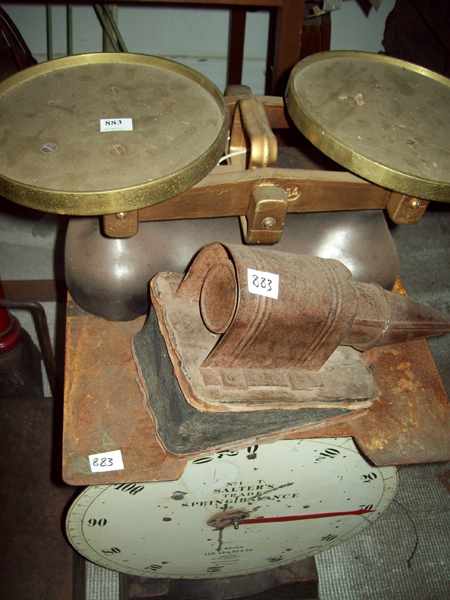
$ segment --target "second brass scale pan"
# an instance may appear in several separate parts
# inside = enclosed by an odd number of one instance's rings
[[[431,200],[450,201],[450,80],[425,68],[399,59],[377,54],[348,51],[335,51],[315,54],[298,63],[291,73],[287,95],[287,106],[294,123],[313,144],[335,161],[349,170],[380,186],[408,195]]]

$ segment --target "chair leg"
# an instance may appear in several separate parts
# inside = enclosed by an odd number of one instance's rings
[[[245,37],[246,19],[246,8],[237,7],[231,9],[230,14],[229,42],[228,51],[228,62],[227,85],[241,84],[242,77]]]

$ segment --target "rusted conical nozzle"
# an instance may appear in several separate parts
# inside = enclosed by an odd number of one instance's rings
[[[389,292],[376,285],[359,283],[352,283],[357,295],[357,310],[349,333],[342,342],[343,345],[349,345],[360,350],[364,350],[372,347],[407,341],[411,339],[445,334],[450,332],[450,320],[440,312],[426,305],[417,303],[404,296]]]

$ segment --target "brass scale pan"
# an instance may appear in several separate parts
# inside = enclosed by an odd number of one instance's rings
[[[18,203],[49,212],[78,215],[106,214],[136,209],[166,200],[191,187],[214,167],[224,150],[228,131],[223,97],[214,84],[201,74],[178,63],[157,57],[134,54],[97,53],[72,56],[37,65],[18,73],[0,84],[0,194]],[[126,129],[100,131],[102,118],[117,125]]]
[[[99,53],[73,56],[37,65],[18,73],[0,84],[0,194],[17,203],[48,212],[78,215],[106,214],[136,209],[166,200],[193,186],[215,166],[225,148],[228,126],[223,98],[216,86],[200,73],[167,59],[135,54]],[[342,166],[378,185],[420,198],[444,201],[450,200],[450,121],[447,116],[450,103],[450,80],[419,66],[386,56],[360,52],[327,52],[314,55],[300,62],[291,73],[286,98],[287,108],[295,124],[311,142]],[[100,132],[100,119],[132,119],[132,130]]]
[[[338,51],[315,54],[298,63],[291,73],[286,100],[289,113],[295,124],[309,140],[325,154],[350,171],[380,186],[409,195],[431,200],[450,201],[450,80],[427,69],[408,62],[378,54],[346,51]]]

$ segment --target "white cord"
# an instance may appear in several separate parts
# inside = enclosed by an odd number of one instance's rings
[[[245,149],[243,150],[237,151],[229,153],[220,158],[217,164],[219,165],[220,164],[224,161],[234,156],[245,154],[247,153],[247,150]]]

